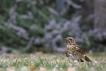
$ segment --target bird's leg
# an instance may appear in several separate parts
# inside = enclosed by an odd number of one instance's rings
[[[77,60],[80,62],[84,62],[85,61],[81,59]]]

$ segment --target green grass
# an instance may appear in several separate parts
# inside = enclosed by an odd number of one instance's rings
[[[78,62],[74,62],[69,59],[63,54],[44,54],[36,53],[34,54],[8,54],[0,55],[0,71],[67,71],[68,68],[72,69],[73,67],[75,70],[76,71],[105,71],[106,69],[106,55],[105,53],[101,53],[87,54],[93,61],[94,62],[84,62],[80,63]]]

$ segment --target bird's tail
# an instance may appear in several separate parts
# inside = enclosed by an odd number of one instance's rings
[[[84,55],[84,60],[89,61],[87,62],[92,62],[88,57]]]

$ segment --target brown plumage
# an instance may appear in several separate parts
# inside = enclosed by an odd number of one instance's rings
[[[72,37],[66,37],[68,38],[64,38],[67,40],[68,44],[67,45],[66,56],[73,60],[74,62],[74,60],[78,60],[80,62],[84,62],[84,60],[90,62],[92,62],[84,53],[82,49],[77,45]]]

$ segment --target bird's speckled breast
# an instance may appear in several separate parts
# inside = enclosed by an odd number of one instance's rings
[[[75,46],[76,45],[67,45],[67,49],[69,50],[73,50]]]
[[[71,59],[76,60],[80,59],[80,55],[81,56],[75,49],[77,47],[74,45],[67,45],[67,51],[68,55]]]
[[[75,55],[77,54],[75,50],[75,47],[77,46],[73,45],[67,45],[67,52],[68,52]]]

